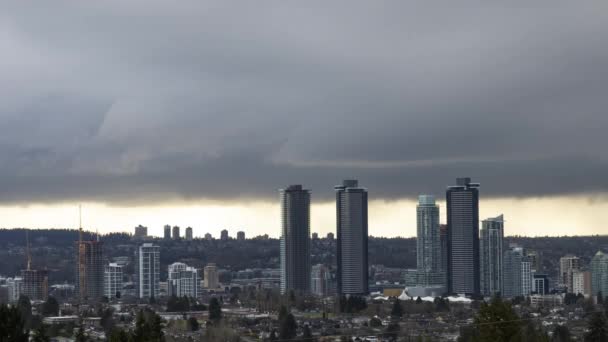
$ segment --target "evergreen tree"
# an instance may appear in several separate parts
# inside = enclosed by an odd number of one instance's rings
[[[554,342],[570,342],[571,340],[571,335],[569,329],[564,325],[557,325],[554,329],[553,331],[553,335],[551,341]]]
[[[132,341],[130,335],[122,329],[114,328],[110,334],[108,340],[108,342],[128,342]]]
[[[391,314],[392,317],[396,317],[401,318],[403,315],[403,309],[401,303],[399,299],[396,299],[393,303]]]
[[[303,342],[311,342],[314,340],[312,334],[311,330],[309,326],[310,325],[304,325],[303,329],[303,333],[302,338]]]
[[[291,339],[295,338],[297,333],[297,325],[296,321],[294,317],[290,312],[285,318],[285,319],[280,322],[279,338],[280,340]]]
[[[482,303],[479,311],[474,321],[479,335],[478,341],[485,342],[505,342],[515,340],[520,332],[521,325],[518,317],[509,303],[503,301],[499,298],[493,298],[490,304]]]
[[[393,322],[388,325],[384,334],[385,337],[392,340],[396,340],[400,331],[400,327],[398,323],[394,322]]]
[[[26,324],[19,309],[15,307],[9,307],[3,303],[0,307],[0,341],[4,341],[27,342],[29,337],[29,332],[26,328]]]
[[[221,305],[217,298],[213,297],[211,299],[209,303],[209,319],[212,321],[219,321],[222,317]]]
[[[42,306],[42,314],[45,316],[57,316],[59,312],[59,304],[55,298],[51,296],[49,296]]]
[[[272,341],[277,341],[278,339],[276,332],[276,330],[272,330],[271,334],[270,332],[269,340]]]
[[[189,326],[191,331],[198,331],[200,326],[198,320],[194,317],[190,317],[188,321],[189,322]]]
[[[279,323],[283,321],[287,316],[289,312],[288,312],[286,307],[285,306],[281,306],[279,310],[278,317],[278,319]]]
[[[81,323],[79,328],[75,336],[75,342],[87,342],[88,340],[87,336],[85,334],[84,329],[84,325]]]
[[[416,300],[416,304],[422,304],[423,301],[419,295],[418,298]]]
[[[587,342],[608,342],[608,328],[607,324],[606,317],[603,312],[597,312],[592,315],[589,321],[588,326],[589,331],[585,335],[584,340]]]
[[[45,326],[46,325],[42,324],[34,331],[33,337],[31,341],[34,342],[50,342],[50,337],[47,335]]]
[[[17,308],[19,312],[25,323],[25,325],[28,330],[31,328],[32,312],[31,304],[30,300],[27,296],[23,295],[20,295],[19,300],[18,298]]]

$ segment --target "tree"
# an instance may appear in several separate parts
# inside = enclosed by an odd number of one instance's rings
[[[191,331],[198,331],[200,327],[198,320],[194,317],[190,317],[188,321],[189,322],[189,326]]]
[[[18,298],[17,308],[19,312],[25,323],[26,328],[29,330],[31,327],[32,311],[30,299],[26,296],[24,295],[20,295],[19,300]]]
[[[292,339],[296,337],[297,331],[297,324],[294,317],[291,313],[287,314],[287,315],[284,320],[279,323],[280,324],[279,337],[280,340]]]
[[[377,317],[372,317],[369,322],[369,326],[374,328],[382,326],[382,321]]]
[[[101,327],[102,327],[108,336],[113,329],[115,324],[113,318],[113,312],[111,308],[108,308],[104,310],[100,310],[99,315],[101,317],[100,322]]]
[[[384,335],[387,338],[392,340],[396,340],[400,331],[400,327],[398,323],[394,322],[391,322],[387,327],[385,332]]]
[[[271,334],[270,332],[269,340],[272,341],[277,341],[278,339],[276,332],[276,330],[272,330]]]
[[[312,334],[311,330],[309,326],[310,325],[304,325],[303,330],[302,340],[305,342],[310,342],[314,340]]]
[[[597,304],[603,304],[604,300],[603,296],[602,291],[599,291],[597,294]]]
[[[286,307],[283,305],[282,305],[279,310],[278,317],[278,321],[281,322],[285,319],[289,312],[288,312]]]
[[[110,334],[109,337],[108,342],[130,342],[131,338],[129,334],[123,330],[122,329],[114,328]]]
[[[15,307],[9,307],[3,303],[0,307],[0,340],[5,341],[1,339],[6,337],[6,341],[27,342],[29,337],[29,332],[26,328],[26,324],[20,310]]]
[[[209,311],[209,319],[212,321],[219,321],[222,317],[221,305],[217,298],[215,297],[214,297],[210,300],[208,309]]]
[[[606,318],[603,312],[595,312],[591,317],[588,323],[588,327],[589,331],[584,335],[584,340],[588,342],[608,342],[608,328]]]
[[[418,298],[416,300],[416,304],[422,304],[423,301],[419,295]]]
[[[554,329],[553,331],[553,335],[551,341],[554,342],[570,342],[571,340],[571,335],[569,329],[564,325],[557,325]]]
[[[150,309],[140,310],[137,316],[136,320],[135,329],[133,335],[133,342],[162,342],[166,339],[164,339],[162,320],[160,316]]]
[[[393,302],[393,306],[391,312],[391,316],[401,318],[403,315],[403,309],[401,303],[402,302],[398,299],[397,299]]]
[[[493,298],[490,304],[482,303],[479,311],[474,320],[474,322],[479,334],[479,341],[500,342],[513,341],[520,332],[521,325],[518,316],[513,310],[510,303],[505,302],[499,298]]]
[[[45,316],[57,316],[59,312],[59,304],[55,298],[51,296],[49,296],[47,300],[43,303],[42,308],[42,314]]]
[[[47,335],[45,326],[46,325],[42,324],[34,331],[33,339],[30,341],[35,342],[50,342],[50,337]]]
[[[84,329],[84,325],[81,323],[79,328],[75,336],[75,342],[87,342],[88,340],[87,336],[85,334]]]

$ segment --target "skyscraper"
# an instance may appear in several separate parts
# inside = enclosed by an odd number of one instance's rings
[[[21,270],[21,278],[22,280],[21,285],[22,287],[20,293],[26,296],[31,300],[45,301],[48,297],[48,271],[44,270],[25,269],[27,270]]]
[[[312,286],[311,289],[312,294],[321,297],[327,296],[330,292],[331,276],[329,269],[325,265],[321,264],[316,265],[312,266],[311,281]]]
[[[442,267],[441,235],[439,223],[439,208],[435,203],[435,197],[431,195],[420,195],[417,211],[417,286],[424,287],[433,285],[446,286],[446,280],[445,271]]]
[[[172,237],[175,241],[176,240],[180,239],[180,227],[178,226],[174,226],[172,229]]]
[[[225,229],[223,229],[220,234],[220,239],[223,241],[227,241],[229,238],[229,234],[227,230]]]
[[[562,287],[566,287],[568,292],[573,292],[573,275],[574,271],[580,270],[581,266],[580,258],[570,254],[560,258],[560,280],[559,282]]]
[[[608,296],[608,255],[607,255],[600,251],[598,251],[594,256],[591,261],[591,287],[592,295],[597,296],[601,291],[602,298]]]
[[[123,283],[123,267],[115,263],[111,263],[105,266],[104,279],[104,290],[105,296],[109,299],[119,297],[119,293],[122,291]]]
[[[186,240],[191,241],[193,238],[193,228],[191,227],[187,227],[185,232],[185,236]]]
[[[480,294],[479,230],[479,183],[471,183],[471,178],[457,178],[457,185],[448,187],[446,192],[447,212],[448,236],[448,292],[462,294]]]
[[[280,245],[281,269],[281,293],[288,293],[289,291],[302,292],[306,293],[310,291],[311,282],[310,243],[310,191],[302,188],[302,185],[291,185],[286,188],[280,190],[281,214],[281,223],[282,227]]]
[[[215,263],[208,263],[204,268],[204,287],[208,289],[217,289],[219,285],[219,282],[217,268]]]
[[[177,262],[168,266],[168,296],[197,298],[199,294],[200,278],[198,270],[183,263]]]
[[[138,225],[134,230],[134,234],[133,238],[138,239],[143,239],[147,237],[148,232],[148,228],[144,226],[140,225]]]
[[[511,247],[504,252],[503,288],[502,295],[506,298],[511,298],[519,296],[527,296],[532,293],[533,281],[533,276],[531,272],[531,262],[525,254],[523,248],[519,247]]]
[[[448,283],[447,285],[448,279],[447,277],[448,273],[448,231],[447,224],[440,224],[440,233],[441,255],[441,269],[444,270],[446,279],[445,284],[447,289]]]
[[[164,228],[164,239],[167,240],[171,239],[171,226],[169,225],[165,225]]]
[[[240,241],[244,241],[245,239],[245,232],[243,231],[238,231],[237,234],[237,240]]]
[[[368,293],[368,194],[366,189],[359,187],[357,180],[344,180],[342,185],[335,186],[336,195],[337,241],[337,290],[339,295],[364,295]]]
[[[213,238],[211,234],[209,233],[205,233],[204,237],[205,239],[205,240],[209,241],[213,240]]]
[[[152,244],[153,243],[145,243],[139,247],[136,252],[136,263],[137,285],[137,291],[139,298],[152,298],[150,297],[158,298],[160,289],[159,285],[160,279],[160,247]]]
[[[503,249],[504,223],[503,214],[495,218],[490,218],[483,221],[480,233],[480,261],[481,293],[485,296],[492,296],[498,293],[502,292],[503,276]]]
[[[80,239],[76,244],[76,292],[80,301],[95,300],[101,298],[104,294],[104,271],[103,244],[100,240],[84,241]]]

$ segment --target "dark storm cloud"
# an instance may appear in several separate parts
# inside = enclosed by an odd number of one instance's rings
[[[482,182],[485,196],[533,196],[608,192],[608,159],[606,131],[608,127],[608,5],[604,2],[553,2],[545,7],[528,3],[500,5],[469,1],[443,4],[391,2],[277,2],[228,4],[224,2],[139,2],[112,1],[100,3],[55,2],[31,8],[23,4],[3,5],[0,18],[1,75],[0,124],[0,201],[13,202],[90,200],[144,202],[183,198],[229,199],[276,198],[276,189],[290,183],[302,183],[312,188],[316,197],[329,198],[333,184],[346,177],[359,177],[376,198],[410,197],[420,192],[440,193],[456,176],[469,175]]]

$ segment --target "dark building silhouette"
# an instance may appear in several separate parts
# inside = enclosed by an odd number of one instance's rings
[[[191,227],[187,227],[185,232],[185,236],[186,240],[193,240],[193,228]]]
[[[448,186],[446,193],[448,236],[448,292],[460,294],[480,295],[480,269],[479,246],[479,183],[471,183],[471,178],[458,178],[456,186]]]
[[[175,240],[179,240],[180,238],[180,227],[178,226],[174,226],[172,230],[172,238]]]
[[[169,225],[165,225],[164,228],[164,239],[167,240],[171,239],[171,226]]]
[[[77,251],[76,260],[76,293],[80,301],[95,300],[101,298],[104,294],[104,274],[103,243],[99,241],[80,241],[76,242]]]

